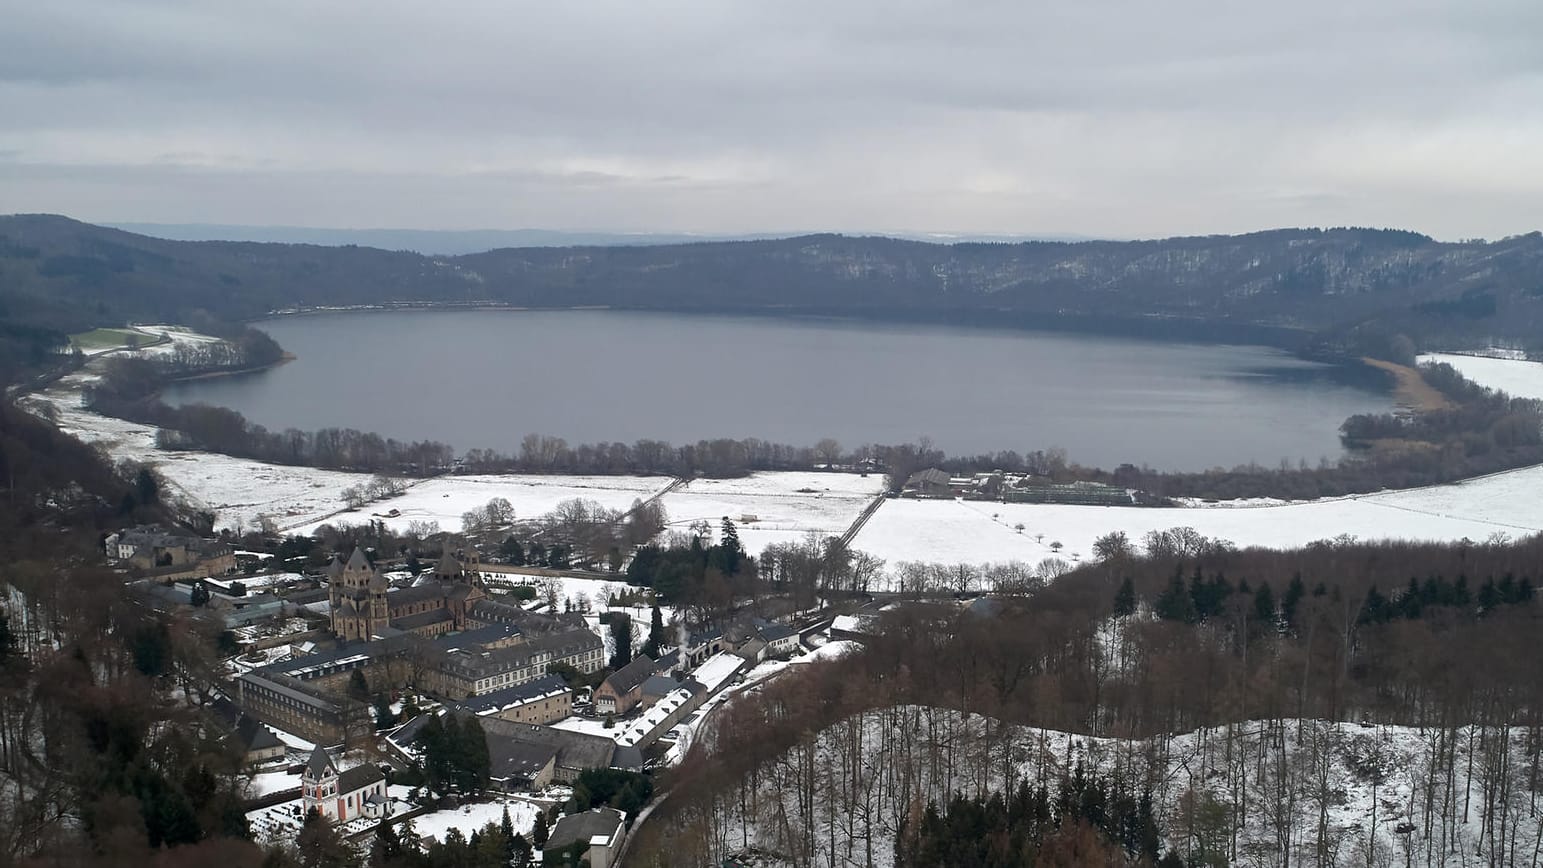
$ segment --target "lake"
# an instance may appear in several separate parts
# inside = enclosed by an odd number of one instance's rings
[[[563,436],[570,444],[651,438],[680,443],[715,437],[747,438],[807,446],[829,436],[850,447],[865,443],[900,443],[926,436],[951,455],[1063,447],[1075,462],[1112,468],[1123,461],[1173,471],[1339,457],[1338,425],[1350,414],[1391,410],[1392,394],[1364,373],[1304,360],[1268,347],[1153,342],[1113,337],[904,324],[600,311],[420,311],[328,314],[274,319],[258,324],[298,359],[266,372],[174,384],[164,394],[168,402],[227,406],[272,429],[350,427],[400,439],[434,439],[464,449],[480,447],[515,453],[524,434]]]

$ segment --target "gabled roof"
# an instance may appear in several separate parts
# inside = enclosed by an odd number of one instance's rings
[[[265,725],[253,718],[243,715],[236,727],[235,731],[236,737],[246,752],[250,752],[271,749],[277,747],[283,747],[283,742]]]
[[[946,473],[936,468],[928,468],[911,475],[905,483],[907,487],[922,484],[930,484],[948,486],[951,482],[951,477]]]
[[[356,791],[375,783],[384,780],[384,774],[377,766],[371,763],[365,763],[343,771],[339,776],[338,791],[340,795]]]
[[[654,661],[646,655],[638,654],[625,666],[615,672],[606,679],[602,686],[607,686],[618,695],[623,695],[642,684],[655,670]]]
[[[791,636],[796,636],[797,632],[791,628],[782,625],[774,624],[770,624],[760,627],[757,631],[761,639],[767,643],[771,643],[781,639],[785,639]]]
[[[313,749],[306,767],[306,775],[313,779],[319,779],[325,776],[329,771],[336,774],[336,768],[326,751],[319,745]]]

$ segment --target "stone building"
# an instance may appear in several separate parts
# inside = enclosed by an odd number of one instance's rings
[[[450,551],[446,551],[428,580],[408,588],[393,589],[360,549],[356,549],[346,563],[335,558],[327,570],[332,631],[342,640],[367,640],[394,632],[432,636],[468,628],[471,608],[486,596],[476,572],[468,570]]]

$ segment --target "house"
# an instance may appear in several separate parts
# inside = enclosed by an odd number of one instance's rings
[[[799,650],[799,634],[791,628],[781,625],[768,623],[758,627],[756,633],[757,637],[766,644],[765,657],[781,657]]]
[[[912,474],[906,481],[903,491],[917,497],[953,497],[952,479],[947,473],[935,468],[929,468]]]
[[[234,741],[243,752],[244,764],[255,765],[283,758],[286,753],[286,745],[266,726],[252,717],[242,715],[233,735]]]
[[[221,724],[230,730],[229,742],[243,754],[243,764],[255,765],[285,757],[287,747],[269,728],[254,718],[244,713],[229,699],[219,698],[209,705],[210,711]]]
[[[461,708],[480,716],[491,716],[515,722],[542,724],[564,719],[572,714],[573,691],[561,676],[547,675],[530,682],[467,698],[459,704]]]
[[[735,653],[750,663],[759,663],[767,657],[767,646],[765,642],[755,637],[751,637],[740,643]]]
[[[648,655],[638,654],[626,665],[609,676],[594,692],[595,711],[600,714],[626,714],[640,702],[643,683],[656,672],[655,663]]]
[[[313,751],[302,773],[302,802],[306,813],[315,810],[325,817],[337,823],[345,823],[362,817],[379,818],[389,815],[391,804],[387,795],[384,775],[378,767],[367,763],[340,772],[325,750],[318,746]]]
[[[566,864],[568,854],[577,850],[581,855],[582,864],[595,868],[610,868],[619,853],[625,834],[625,816],[621,811],[610,808],[597,808],[587,812],[563,816],[552,829],[543,850],[543,864]]]
[[[681,665],[692,667],[698,666],[711,657],[732,647],[730,640],[726,637],[721,629],[713,628],[704,628],[693,631],[687,629],[683,623],[677,630]]]

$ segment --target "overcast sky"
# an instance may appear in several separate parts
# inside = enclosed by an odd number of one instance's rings
[[[48,211],[90,220],[431,228],[538,228],[721,233],[808,230],[1054,234],[1142,237],[1308,225],[1398,225],[1446,238],[1497,237],[1543,228],[1543,0],[1012,0],[1008,2],[583,0],[414,2],[321,0],[20,0],[8,4],[0,30],[0,212]]]

